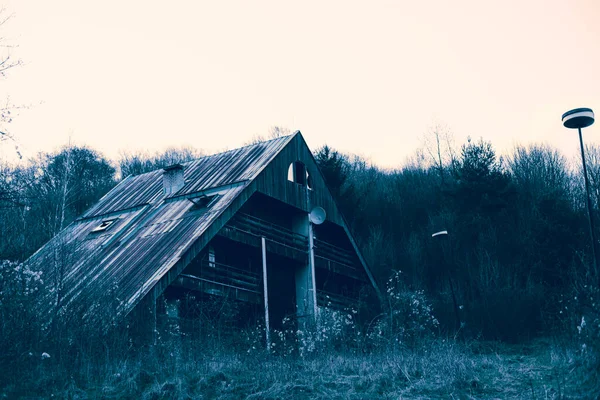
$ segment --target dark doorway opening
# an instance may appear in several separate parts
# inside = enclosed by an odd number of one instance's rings
[[[292,328],[295,324],[296,316],[295,263],[288,259],[272,254],[267,254],[267,264],[269,315],[270,328],[280,330]],[[284,318],[288,321],[285,325],[283,324]]]

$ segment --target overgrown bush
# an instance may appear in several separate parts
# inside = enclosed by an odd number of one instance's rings
[[[320,307],[318,313],[314,329],[305,329],[297,331],[299,355],[303,356],[322,353],[326,351],[353,351],[359,348],[362,342],[361,332],[360,328],[355,321],[357,310],[352,308],[343,310],[336,310],[328,308]]]
[[[560,303],[559,319],[567,336],[571,340],[571,344],[576,346],[574,359],[587,375],[584,384],[591,386],[590,390],[595,390],[600,396],[600,288],[592,284],[575,285],[570,294],[561,296]]]
[[[3,367],[9,369],[34,355],[35,351],[32,347],[40,338],[40,329],[36,312],[39,295],[43,282],[41,273],[30,270],[28,266],[19,263],[3,260],[0,264],[0,372]],[[1,371],[0,376],[5,376]],[[36,356],[42,356],[36,352]]]
[[[385,311],[366,323],[360,324],[358,317],[359,312],[357,308],[335,309],[320,306],[315,320],[302,323],[288,317],[284,318],[281,329],[274,329],[271,333],[271,353],[283,355],[298,355],[302,358],[326,354],[367,352],[373,349],[389,349],[390,345],[394,347],[413,347],[420,341],[430,339],[438,332],[439,322],[433,314],[433,307],[423,290],[410,290],[404,283],[401,271],[395,271],[387,282],[385,298],[386,302]],[[264,326],[245,332],[246,341],[249,346],[248,353],[264,350]]]
[[[437,318],[433,314],[433,309],[423,290],[410,290],[404,282],[401,271],[394,271],[386,283],[385,304],[386,310],[378,319],[369,333],[369,338],[373,345],[378,346],[390,345],[399,346],[413,345],[417,341],[424,338],[431,337],[437,332],[439,325]]]

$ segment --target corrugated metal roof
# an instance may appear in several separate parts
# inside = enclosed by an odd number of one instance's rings
[[[162,169],[126,178],[107,194],[80,218],[72,223],[31,257],[28,261],[34,269],[43,271],[43,280],[51,287],[58,287],[55,283],[60,281],[62,304],[85,310],[114,287],[116,298],[122,303],[122,311],[126,312],[159,281],[216,219],[278,153],[290,141],[292,136],[288,136],[206,157],[184,164],[185,187],[167,198],[162,191]],[[210,190],[220,193],[220,197],[207,208],[202,211],[189,212],[194,204],[187,199],[194,193]],[[106,231],[95,233],[90,232],[109,217],[118,219]],[[52,299],[46,302],[49,311],[57,296],[56,290]]]
[[[136,207],[141,205],[148,204],[159,199],[162,195],[162,170],[157,170],[151,172],[135,176],[130,176],[126,178],[104,196],[93,206],[83,214],[82,218],[89,218]]]
[[[242,181],[253,179],[289,141],[292,136],[287,136],[205,157],[184,164],[184,187],[169,197],[189,194]],[[163,169],[139,175],[127,177],[84,214],[81,218],[88,218],[115,212],[158,201],[164,199],[162,181]]]

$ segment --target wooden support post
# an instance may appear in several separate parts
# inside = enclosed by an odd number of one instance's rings
[[[154,345],[157,345],[158,334],[157,313],[157,303],[158,299],[156,287],[154,287],[152,291],[152,305],[153,323],[152,340]]]
[[[310,283],[309,295],[312,302],[312,314],[313,320],[316,324],[317,320],[318,307],[317,300],[316,277],[315,267],[314,246],[314,238],[313,225],[310,219],[310,213],[312,209],[310,190],[306,189],[306,204],[308,212],[306,216],[306,222],[308,225],[308,243],[309,247],[308,268],[308,272],[310,275]]]
[[[314,253],[314,241],[313,226],[309,219],[308,223],[309,243],[309,272],[311,276],[311,288],[308,290],[312,298],[313,308],[313,316],[316,321],[318,310],[317,300],[316,279]]]
[[[265,323],[266,343],[267,351],[270,351],[271,346],[270,333],[269,319],[268,298],[267,268],[266,253],[266,241],[265,237],[261,237],[262,251],[262,256],[263,278],[264,306],[265,310]]]

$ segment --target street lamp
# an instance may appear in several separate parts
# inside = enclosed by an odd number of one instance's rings
[[[460,319],[459,310],[453,285],[451,275],[450,267],[449,263],[445,263],[448,276],[448,279],[452,297],[455,314],[456,322],[456,326],[457,332],[461,327],[461,323]],[[439,237],[449,237],[448,230],[442,230],[431,235],[432,238]],[[443,256],[443,251],[441,256],[445,259]]]
[[[589,182],[587,173],[581,129],[589,126],[594,123],[594,114],[591,108],[577,108],[567,112],[562,115],[562,122],[565,127],[571,129],[578,129],[581,153],[587,201],[587,207],[589,223],[590,235],[592,242],[592,248],[594,271],[597,275],[598,271],[598,265],[596,248],[596,244],[594,224],[592,213],[592,207],[590,195]]]

